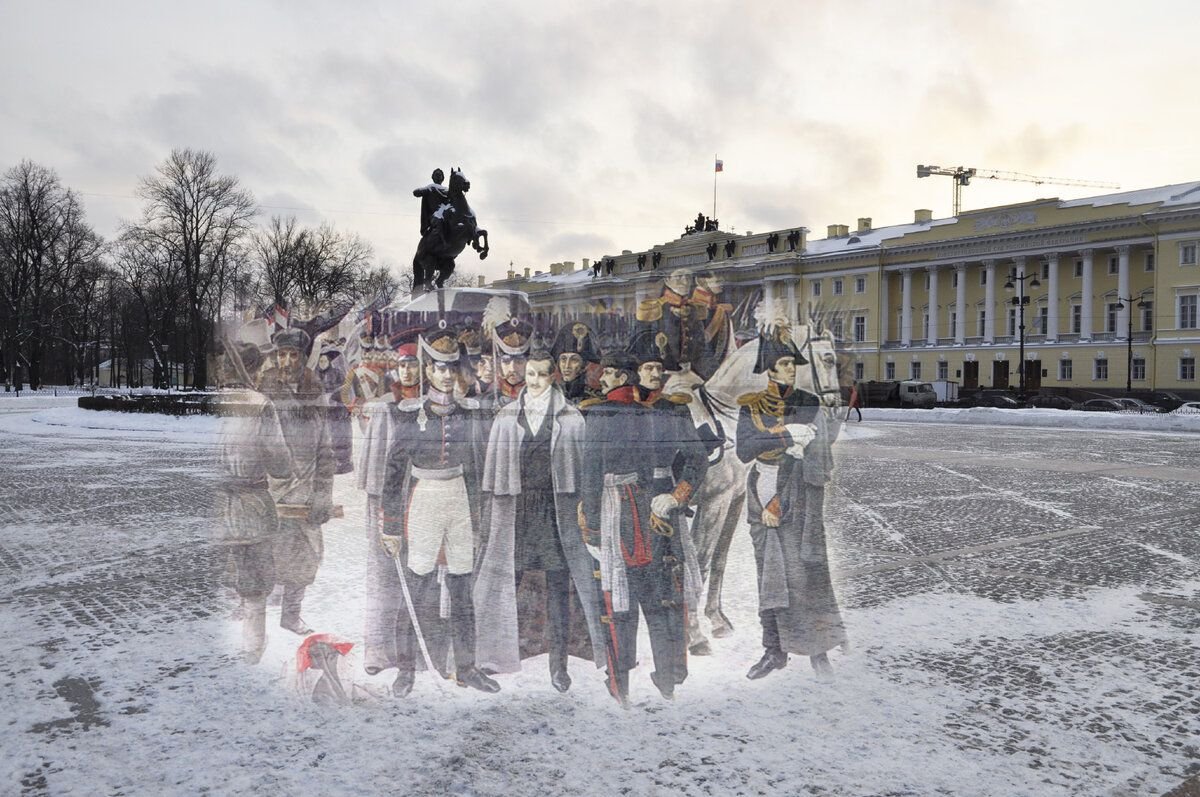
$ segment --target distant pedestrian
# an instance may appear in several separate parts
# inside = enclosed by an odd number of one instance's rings
[[[861,400],[857,388],[857,383],[853,383],[851,389],[846,418],[848,422],[851,409],[857,414],[857,421],[862,423],[861,404]]]

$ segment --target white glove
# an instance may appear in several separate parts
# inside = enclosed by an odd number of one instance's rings
[[[662,519],[667,519],[668,514],[679,507],[679,503],[674,496],[668,493],[656,495],[652,500],[651,505],[652,513]]]
[[[599,563],[601,556],[601,551],[599,546],[592,545],[585,543],[585,547],[590,555]]]
[[[381,544],[385,551],[393,558],[398,558],[402,548],[403,538],[398,536],[389,535],[381,533],[380,538]]]
[[[802,449],[815,438],[816,430],[814,426],[810,424],[786,424],[785,429],[791,438],[793,447]]]

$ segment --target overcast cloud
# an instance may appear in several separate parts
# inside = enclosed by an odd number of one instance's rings
[[[592,258],[670,241],[700,211],[712,213],[713,155],[724,159],[716,209],[724,229],[761,231],[804,224],[821,235],[826,225],[872,216],[876,225],[905,223],[919,206],[949,215],[950,180],[914,178],[917,162],[1119,182],[1128,189],[1200,179],[1200,150],[1193,145],[1200,105],[1191,100],[1200,7],[1190,2],[891,2],[619,3],[324,3],[308,2],[108,3],[0,0],[0,168],[28,158],[56,169],[67,184],[84,193],[90,219],[105,236],[139,211],[134,188],[175,146],[209,149],[252,190],[267,214],[294,213],[309,224],[324,220],[367,237],[384,259],[406,268],[416,244],[418,203],[410,189],[428,182],[433,167],[461,166],[473,182],[469,199],[490,235],[493,255],[483,264],[466,255],[459,267],[499,277],[510,264],[542,270],[552,261]],[[965,189],[967,209],[1096,190],[985,181]]]

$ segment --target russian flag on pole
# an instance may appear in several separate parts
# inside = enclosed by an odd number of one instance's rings
[[[723,160],[717,159],[715,162],[715,172],[723,172]]]

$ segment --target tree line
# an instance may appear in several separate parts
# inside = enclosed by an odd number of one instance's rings
[[[63,184],[54,170],[26,160],[6,171],[0,179],[0,375],[7,391],[26,383],[35,389],[45,384],[205,387],[216,381],[208,366],[216,344],[219,320],[278,305],[304,316],[330,306],[378,298],[389,301],[406,288],[386,264],[377,263],[372,246],[356,234],[335,229],[332,225],[304,226],[293,217],[273,216],[260,226],[255,198],[234,176],[221,173],[213,153],[182,148],[175,151],[138,183],[137,193],[143,204],[139,218],[121,223],[113,240],[106,240],[89,225],[78,193]]]

